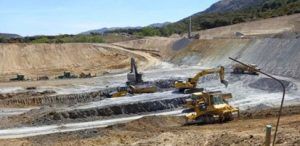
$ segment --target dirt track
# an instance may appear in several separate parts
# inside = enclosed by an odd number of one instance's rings
[[[261,113],[253,113],[253,119],[245,118],[222,124],[186,126],[181,126],[184,122],[184,117],[157,116],[151,117],[145,117],[141,119],[124,124],[121,124],[105,128],[87,130],[68,133],[57,134],[53,134],[28,138],[9,140],[1,140],[0,145],[7,145],[5,144],[14,145],[263,145],[265,133],[264,132],[265,125],[270,124],[275,126],[276,118],[271,115],[267,116],[262,116]],[[276,142],[277,145],[300,145],[300,109],[298,105],[296,108],[285,108],[285,114],[289,110],[294,110],[296,113],[286,115],[282,118]],[[277,109],[273,109],[271,110],[266,110],[262,113],[276,113]]]

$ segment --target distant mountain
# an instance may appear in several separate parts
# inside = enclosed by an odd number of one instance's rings
[[[192,27],[193,31],[196,31],[208,29],[224,26],[230,25],[252,21],[270,18],[293,14],[300,13],[300,0],[220,0],[205,10],[192,15]],[[168,32],[167,34],[177,33],[179,34],[186,33],[188,28],[189,20],[189,16],[178,21],[174,23],[168,25],[164,27],[160,30],[167,30]],[[166,34],[165,32],[160,34]]]
[[[227,12],[240,10],[253,6],[257,6],[262,4],[262,3],[267,0],[222,0],[218,2],[217,2],[204,11],[202,12],[197,13],[196,15],[202,14],[215,13],[222,13]]]
[[[138,26],[136,27],[116,27],[106,28],[106,27],[99,29],[91,30],[84,32],[83,32],[79,34],[87,35],[93,33],[101,34],[112,31],[119,30],[126,30],[133,29],[137,30],[138,29],[142,29],[143,27]],[[165,26],[171,23],[169,22],[165,22],[163,23],[156,23],[146,26],[147,27],[160,28]]]
[[[169,24],[171,24],[171,22],[166,22],[162,23],[155,23],[147,26],[149,27],[160,28],[165,26]]]
[[[23,37],[17,34],[1,33],[0,32],[0,37],[9,38],[18,38]]]
[[[84,32],[83,32],[79,34],[87,35],[93,33],[101,34],[111,31],[120,30],[121,28],[121,30],[125,29],[123,30],[132,29],[140,29],[143,27],[115,27],[107,28],[106,27],[99,29],[91,30]]]

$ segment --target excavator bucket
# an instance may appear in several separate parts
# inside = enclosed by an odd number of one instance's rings
[[[226,89],[227,88],[229,83],[227,83],[229,82],[225,80],[221,80],[221,83],[225,85]]]

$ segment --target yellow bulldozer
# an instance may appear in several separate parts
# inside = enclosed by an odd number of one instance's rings
[[[200,92],[203,91],[203,88],[197,88],[197,84],[199,79],[204,76],[209,74],[213,74],[217,73],[219,74],[221,83],[225,85],[226,87],[228,86],[228,82],[224,79],[225,73],[225,68],[222,66],[218,67],[220,68],[207,69],[203,70],[195,75],[193,78],[188,78],[188,80],[186,81],[176,81],[175,84],[175,88],[178,89],[179,92],[183,93],[188,94],[196,92]]]
[[[216,92],[201,92],[193,93],[191,97],[191,98],[186,100],[186,107],[194,111],[186,115],[186,120],[188,121],[184,124],[186,125],[197,124],[209,124],[217,122],[224,122],[233,120],[234,115],[237,113],[237,116],[239,111],[237,108],[236,108],[228,104],[227,99],[233,98],[231,93],[223,93],[219,91]]]

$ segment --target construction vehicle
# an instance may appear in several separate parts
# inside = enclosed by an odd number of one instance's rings
[[[41,76],[36,79],[38,80],[49,80],[49,77],[47,76]]]
[[[129,85],[133,85],[138,84],[143,82],[142,77],[142,73],[138,73],[138,72],[135,60],[134,58],[131,58],[131,66],[130,73],[127,74],[127,80],[126,84]]]
[[[157,87],[153,85],[147,84],[142,84],[138,85],[129,85],[129,91],[127,91],[131,94],[136,94],[151,93],[155,93],[157,91]]]
[[[186,107],[192,110],[193,112],[186,115],[186,125],[197,124],[209,124],[217,122],[224,122],[233,120],[233,116],[237,113],[239,113],[238,109],[228,104],[227,99],[233,98],[231,93],[223,93],[219,91],[215,92],[202,92],[192,93],[191,98],[186,100]]]
[[[118,86],[117,91],[114,91],[105,95],[107,96],[105,97],[112,98],[125,96],[128,94],[128,87],[127,86],[125,87],[119,87]]]
[[[106,95],[105,93],[106,97],[110,98],[121,97],[128,95],[140,94],[147,93],[153,93],[157,91],[157,88],[155,86],[147,85],[134,85],[136,86],[131,85],[130,86],[118,87],[116,91],[111,92],[107,94]]]
[[[233,67],[233,73],[238,74],[246,74],[259,75],[257,71],[257,70],[261,70],[256,66],[258,65],[253,64],[249,64],[247,65],[251,67],[249,67],[239,64],[234,64]]]
[[[25,80],[25,76],[20,74],[17,74],[15,78],[11,78],[10,81],[24,81]]]
[[[225,70],[223,66],[218,67],[220,68],[207,69],[203,70],[195,75],[193,78],[188,78],[188,80],[186,81],[176,81],[175,84],[175,88],[179,90],[179,92],[183,93],[188,94],[196,92],[202,92],[203,90],[203,88],[197,88],[197,84],[199,79],[204,76],[210,74],[218,73],[219,74],[221,83],[225,85],[226,87],[228,86],[228,82],[224,79]]]
[[[69,72],[64,72],[63,75],[56,77],[59,79],[66,79],[79,78],[77,76],[72,74]]]
[[[131,58],[131,69],[129,73],[127,74],[127,78],[126,87],[121,87],[117,88],[117,90],[107,94],[105,95],[110,98],[113,97],[120,97],[125,96],[129,94],[133,95],[134,94],[153,93],[157,91],[157,87],[147,82],[144,82],[142,79],[142,74],[138,72],[135,60],[134,58]]]
[[[87,74],[82,72],[81,74],[80,72],[79,78],[91,78],[96,76],[92,76],[91,73],[87,73]]]

